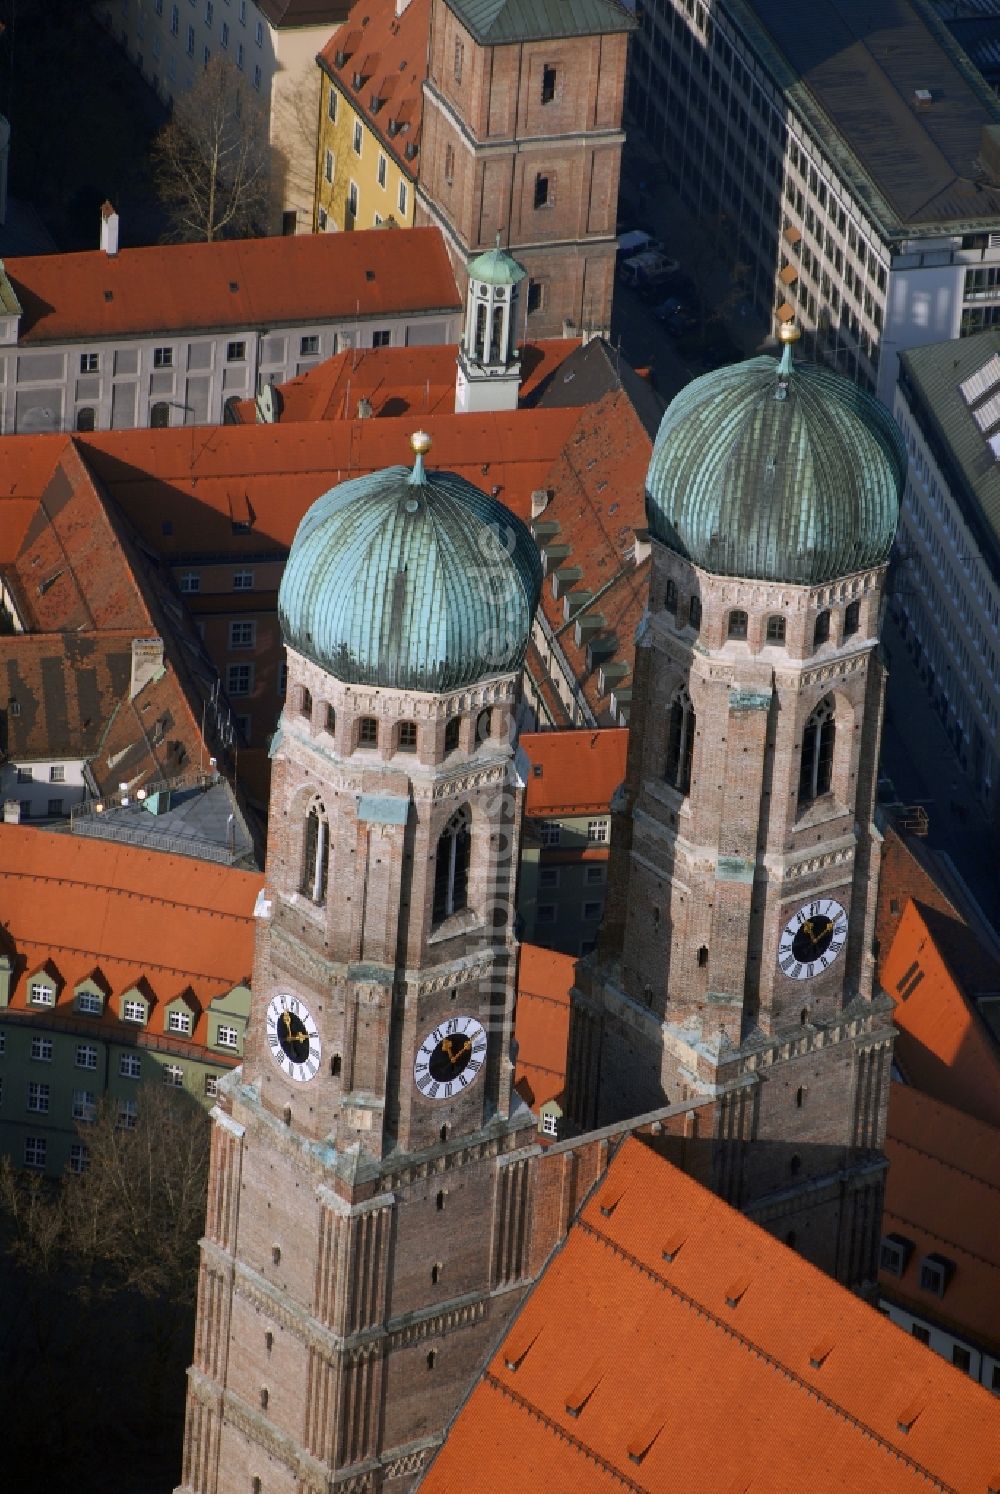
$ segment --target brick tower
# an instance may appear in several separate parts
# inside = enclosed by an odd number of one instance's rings
[[[682,391],[664,417],[646,481],[653,559],[650,605],[641,631],[627,778],[617,809],[603,947],[579,967],[571,1033],[569,1110],[582,1130],[697,1097],[722,1099],[712,1174],[719,1193],[758,1217],[842,1281],[871,1281],[881,1206],[882,1146],[891,1056],[891,1001],[875,992],[873,943],[880,840],[872,822],[883,699],[883,672],[877,640],[886,565],[906,462],[896,428],[882,407],[830,372],[792,363],[790,338],[780,363],[764,357],[705,376]]]
[[[344,483],[316,503],[300,525],[282,581],[279,609],[288,652],[288,696],[274,744],[266,886],[259,899],[252,1013],[244,1062],[213,1112],[212,1162],[182,1476],[184,1494],[296,1494],[409,1489],[523,1290],[523,1143],[535,1124],[512,1091],[511,1034],[516,956],[512,916],[522,794],[513,770],[512,719],[524,650],[541,582],[537,552],[526,529],[495,501],[453,475],[423,471],[426,438],[413,438],[417,464]]]
[[[615,263],[615,231],[623,134],[621,124],[628,33],[636,23],[616,0],[574,0],[574,4],[523,6],[515,0],[431,0],[429,57],[424,100],[416,221],[442,228],[458,275],[464,278],[469,260],[500,238],[527,270],[527,335],[533,339],[564,335],[564,329],[608,332]]]

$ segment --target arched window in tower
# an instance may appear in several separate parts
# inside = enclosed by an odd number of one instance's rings
[[[476,308],[476,324],[474,344],[474,353],[478,360],[485,362],[487,333],[488,308],[484,302],[478,302]]]
[[[326,899],[329,855],[329,825],[325,809],[321,801],[317,799],[311,803],[306,817],[301,891],[317,904],[324,904]]]
[[[477,744],[481,744],[488,740],[492,732],[492,711],[488,707],[480,711],[476,719],[476,726],[475,731]]]
[[[667,581],[664,596],[664,606],[667,611],[672,613],[676,613],[678,601],[678,596],[676,583],[671,579]]]
[[[445,730],[444,747],[445,752],[449,753],[457,749],[459,745],[461,718],[457,716],[448,719]]]
[[[358,745],[362,748],[373,748],[378,746],[378,722],[376,718],[364,717],[359,719],[358,730]]]
[[[748,632],[748,614],[743,609],[735,609],[729,612],[727,634],[728,639],[746,640]]]
[[[786,638],[786,621],[783,615],[773,615],[768,618],[766,628],[766,642],[770,644],[777,644],[784,643]]]
[[[689,605],[689,625],[696,631],[700,628],[702,615],[702,608],[700,600],[697,596],[692,596]]]
[[[847,605],[844,616],[843,634],[845,638],[856,634],[860,627],[860,601],[854,600]]]
[[[665,770],[665,778],[670,785],[686,795],[690,789],[692,760],[696,718],[687,687],[683,686],[677,691],[671,703],[668,722],[667,748]]]
[[[417,751],[418,740],[417,725],[412,721],[404,721],[399,723],[398,732],[398,748],[399,752],[413,753]]]
[[[504,306],[495,306],[493,310],[490,355],[490,361],[494,363],[502,361],[503,355],[502,343]]]
[[[829,792],[831,788],[835,737],[835,708],[832,696],[826,696],[816,707],[807,720],[803,737],[800,770],[798,799],[800,805],[804,805]]]
[[[831,615],[829,610],[825,610],[816,617],[814,628],[813,643],[814,648],[819,647],[829,640]]]
[[[436,851],[432,920],[437,924],[468,906],[468,880],[471,843],[471,815],[467,806],[462,806],[451,818],[441,834]]]
[[[313,709],[313,698],[308,688],[302,687],[300,695],[300,714],[307,718],[311,718]]]

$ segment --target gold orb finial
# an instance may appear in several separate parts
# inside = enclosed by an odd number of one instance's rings
[[[432,444],[432,438],[428,433],[419,430],[411,435],[410,442],[411,448],[417,456],[423,456],[428,452]]]
[[[778,331],[778,335],[779,341],[785,344],[790,344],[799,340],[802,334],[800,329],[792,320],[781,325]]]

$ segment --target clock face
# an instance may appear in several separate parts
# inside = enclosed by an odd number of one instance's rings
[[[266,1025],[268,1044],[276,1063],[288,1077],[297,1082],[308,1082],[318,1073],[321,1054],[321,1045],[317,1026],[307,1006],[297,998],[287,993],[279,993],[273,997],[267,1008]]]
[[[417,1052],[414,1064],[414,1081],[421,1093],[428,1099],[441,1101],[450,1099],[472,1085],[481,1069],[486,1055],[487,1035],[481,1023],[471,1016],[456,1016],[445,1021],[427,1035]]]
[[[831,899],[817,899],[803,906],[789,919],[780,937],[777,962],[785,975],[798,980],[809,979],[826,969],[837,957],[846,941],[848,924],[847,912],[842,905]]]

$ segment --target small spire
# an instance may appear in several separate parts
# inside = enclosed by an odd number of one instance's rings
[[[410,440],[411,448],[415,455],[414,467],[408,482],[417,485],[425,484],[426,478],[423,461],[424,456],[430,449],[432,442],[430,435],[423,431],[419,430],[411,435]]]
[[[783,323],[779,329],[778,336],[780,341],[783,345],[783,349],[777,372],[780,380],[787,381],[791,376],[793,371],[792,352],[793,344],[801,338],[801,331],[793,322]]]

